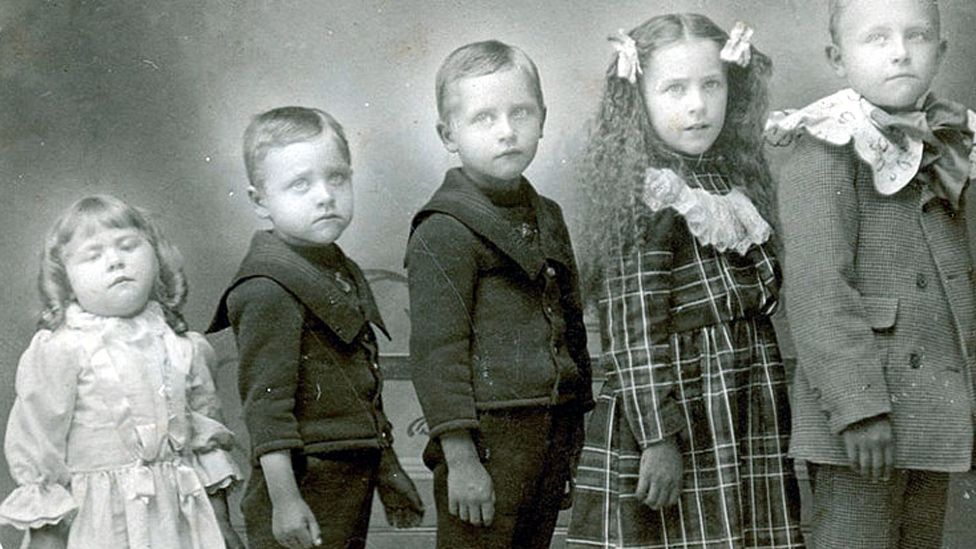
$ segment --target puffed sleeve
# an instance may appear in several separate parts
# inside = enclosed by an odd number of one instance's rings
[[[233,433],[223,425],[220,410],[220,405],[210,371],[217,363],[216,353],[205,338],[197,333],[191,332],[186,335],[193,345],[193,355],[187,389],[187,396],[192,434],[190,447],[193,452],[193,465],[207,490],[211,493],[228,487],[237,481],[242,480],[241,472],[229,452],[233,445],[234,437]]]
[[[599,306],[604,342],[604,359],[610,375],[618,378],[625,417],[637,442],[644,448],[679,432],[684,428],[685,419],[675,397],[676,372],[671,360],[670,335],[670,309],[672,282],[672,259],[671,237],[676,215],[672,209],[663,209],[656,212],[645,211],[640,224],[635,230],[638,243],[611,256],[607,264]]]
[[[49,330],[41,330],[35,334],[28,348],[21,357],[16,374],[16,397],[9,417],[4,445],[5,453],[11,475],[18,486],[0,505],[0,523],[26,530],[71,519],[78,508],[68,488],[70,475],[65,459],[67,439],[74,412],[78,373],[83,351],[79,346],[73,346]]]

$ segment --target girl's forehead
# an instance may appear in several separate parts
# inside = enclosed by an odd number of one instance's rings
[[[650,56],[647,68],[653,75],[659,78],[678,78],[684,76],[692,76],[710,72],[717,72],[724,73],[724,66],[719,56],[720,49],[718,44],[712,40],[701,38],[692,38],[671,43],[656,49]]]
[[[134,236],[144,236],[144,232],[133,226],[118,225],[104,220],[89,219],[79,223],[65,244],[64,249],[68,251],[94,245],[107,244],[119,239]]]

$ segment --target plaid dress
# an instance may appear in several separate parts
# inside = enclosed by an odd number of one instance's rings
[[[608,376],[588,424],[586,441],[577,475],[577,488],[568,538],[570,547],[659,548],[671,547],[720,548],[790,548],[803,546],[799,525],[799,495],[793,470],[786,458],[790,422],[785,375],[769,314],[776,304],[778,268],[767,245],[752,246],[744,256],[698,243],[679,213],[667,208],[653,213],[648,209],[634,228],[638,244],[612,258],[606,271],[599,305],[604,365]],[[677,434],[684,466],[683,491],[678,504],[656,512],[635,498],[642,447]],[[711,160],[701,160],[690,171],[688,185],[723,195],[732,189]]]

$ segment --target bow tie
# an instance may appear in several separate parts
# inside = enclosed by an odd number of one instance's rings
[[[888,113],[879,108],[872,111],[870,117],[875,126],[895,145],[905,147],[908,140],[923,141],[923,155],[917,178],[922,183],[928,185],[937,196],[948,201],[954,210],[958,209],[961,195],[968,183],[970,174],[969,155],[973,145],[973,133],[968,127],[968,110],[963,106],[954,102],[936,99],[930,92],[920,102],[921,110],[908,112]]]

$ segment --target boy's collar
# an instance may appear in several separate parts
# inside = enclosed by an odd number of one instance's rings
[[[501,207],[507,207],[532,204],[533,196],[534,193],[532,188],[524,178],[520,176],[518,181],[511,182],[506,186],[490,186],[476,183],[466,174],[462,173],[467,181],[474,185],[477,190],[484,195],[494,204]]]
[[[299,246],[288,243],[272,232],[271,234],[296,253],[312,263],[329,269],[341,268],[345,264],[346,258],[339,248],[337,244],[333,243],[322,246]]]
[[[561,215],[540,197],[528,181],[523,178],[519,192],[525,196],[525,202],[533,208],[537,220],[539,246],[529,245],[521,226],[516,226],[500,214],[496,205],[458,168],[453,168],[446,173],[443,183],[414,219],[412,231],[427,214],[435,212],[445,213],[457,219],[478,235],[489,241],[519,265],[526,275],[533,279],[540,273],[548,258],[572,268],[574,264],[568,237],[557,225]]]
[[[813,137],[835,145],[845,145],[853,141],[858,156],[872,168],[875,189],[884,196],[893,195],[902,189],[918,175],[921,168],[932,164],[939,173],[938,181],[932,181],[937,193],[957,208],[960,192],[968,180],[976,176],[976,151],[971,144],[976,129],[976,114],[956,103],[937,99],[929,92],[919,100],[920,111],[890,114],[873,105],[852,89],[844,89],[797,111],[780,111],[771,115],[766,127],[766,139],[773,147],[791,143],[797,131],[804,129]],[[957,130],[964,139],[941,139],[936,135],[948,130]],[[926,154],[926,142],[939,150],[937,154]],[[939,188],[944,179],[944,188]]]
[[[229,325],[226,310],[226,295],[243,280],[254,277],[269,277],[290,292],[347,344],[352,342],[359,333],[364,322],[371,322],[388,338],[390,337],[364,277],[356,265],[337,246],[335,250],[358,287],[365,290],[360,297],[356,292],[347,292],[337,281],[323,273],[322,269],[267,230],[254,233],[250,248],[230,289],[225,292],[208,332],[215,332]]]

